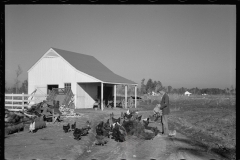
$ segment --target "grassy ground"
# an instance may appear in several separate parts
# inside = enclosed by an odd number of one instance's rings
[[[224,158],[228,159],[232,159],[235,157],[236,145],[236,96],[192,96],[188,97],[186,96],[170,95],[170,107],[171,113],[169,117],[170,127],[171,130],[175,129],[179,132],[187,136],[206,147],[208,151],[214,152],[220,155]],[[141,110],[149,110],[154,108],[156,103],[156,97],[151,97],[144,101],[138,108]],[[149,99],[151,99],[151,103],[149,103]]]

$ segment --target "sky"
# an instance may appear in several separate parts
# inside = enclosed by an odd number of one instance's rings
[[[5,72],[6,84],[8,87],[13,86],[16,75],[16,71],[19,65],[23,71],[19,78],[22,83],[27,77],[27,71],[44,54],[52,47],[93,56],[115,73],[139,84],[144,77],[146,83],[150,78],[154,81],[160,81],[163,86],[171,86],[176,89],[181,87],[190,88],[196,87],[201,88],[219,88],[223,89],[232,87],[230,85],[236,86],[236,5],[5,5]]]

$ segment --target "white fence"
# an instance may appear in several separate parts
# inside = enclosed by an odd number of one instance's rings
[[[10,110],[15,111],[23,110],[25,108],[23,107],[28,107],[30,103],[31,104],[39,103],[41,101],[46,99],[47,95],[32,95],[21,93],[23,94],[5,94],[5,108]],[[32,97],[32,98],[30,97],[31,95]]]

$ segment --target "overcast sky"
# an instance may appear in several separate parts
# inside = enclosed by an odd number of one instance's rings
[[[12,86],[16,75],[17,66],[20,65],[23,71],[20,77],[21,82],[27,79],[27,70],[47,51],[52,47],[94,56],[96,58],[111,70],[117,74],[140,84],[141,80],[145,78],[145,83],[150,78],[157,81],[161,81],[164,86],[171,86],[175,88],[185,87],[190,88],[196,87],[201,88],[225,88],[236,85],[236,5],[90,5],[6,5],[5,11],[6,65],[6,78],[7,86]]]

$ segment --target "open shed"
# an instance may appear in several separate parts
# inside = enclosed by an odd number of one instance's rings
[[[92,108],[94,103],[96,99],[99,99],[101,103],[101,108],[103,111],[103,103],[106,102],[107,103],[109,97],[113,97],[114,103],[114,107],[116,107],[116,85],[125,85],[125,97],[127,100],[127,85],[135,85],[135,98],[137,95],[137,83],[134,82],[118,75],[113,72],[105,66],[93,56],[78,53],[55,48],[50,48],[28,71],[28,93],[32,93],[36,88],[40,88],[43,94],[47,94],[54,88],[71,88],[74,95],[74,99],[75,109],[86,108]],[[135,105],[136,108],[136,102]]]

